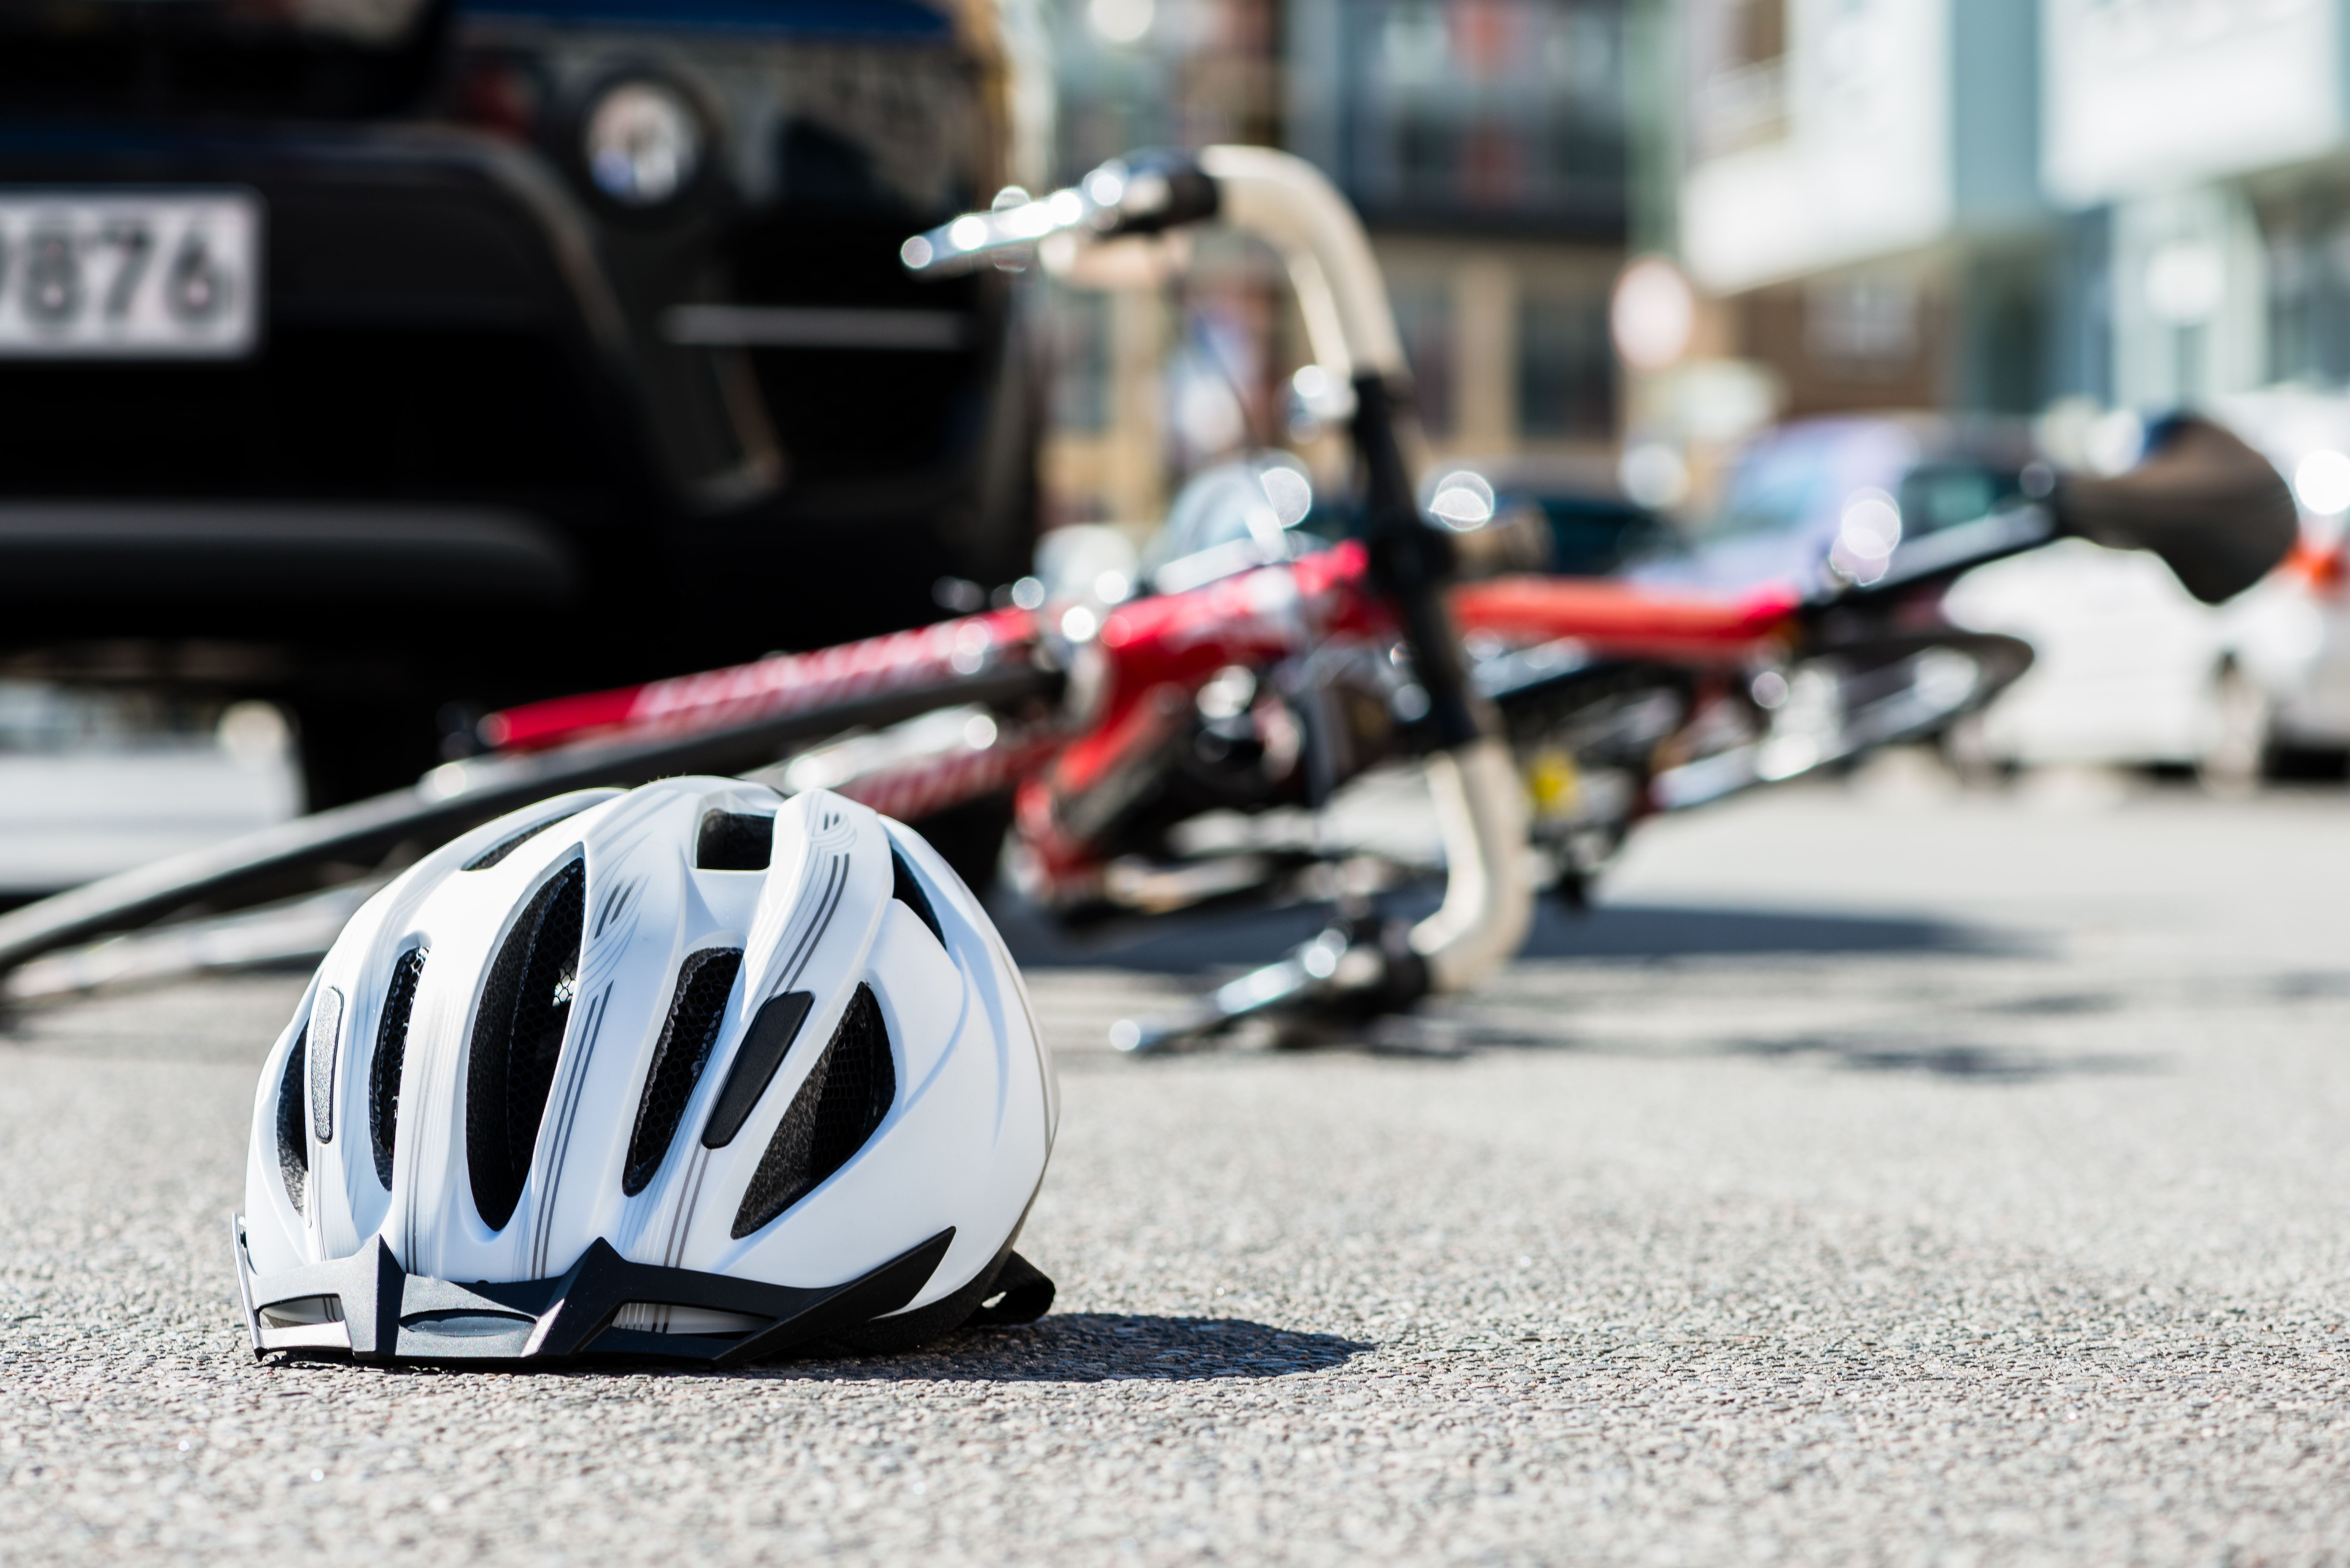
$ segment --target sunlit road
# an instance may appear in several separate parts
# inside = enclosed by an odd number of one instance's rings
[[[786,1364],[740,1376],[424,1374],[254,1363],[235,1320],[225,1245],[257,1061],[300,988],[284,975],[197,985],[26,1013],[0,1047],[0,1561],[174,1559],[604,1562],[1195,1560],[1336,1562],[2306,1563],[2350,1558],[2350,805],[2339,792],[2218,803],[2180,792],[2114,802],[1949,795],[1918,784],[1795,791],[1649,827],[1586,920],[1546,916],[1523,960],[1485,995],[1317,1051],[1233,1050],[1137,1064],[1100,1047],[1109,1020],[1284,935],[1277,918],[1170,931],[1094,953],[1032,946],[1035,991],[1062,1054],[1066,1119],[1024,1249],[1062,1282],[1057,1311],[1035,1329],[963,1335],[918,1357]]]

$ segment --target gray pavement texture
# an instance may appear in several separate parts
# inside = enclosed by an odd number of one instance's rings
[[[1063,1139],[1023,1247],[1062,1282],[1058,1310],[1035,1328],[964,1334],[911,1357],[794,1361],[724,1377],[641,1370],[522,1376],[256,1364],[242,1345],[224,1251],[256,1062],[299,987],[284,975],[193,984],[22,1015],[0,1051],[0,1561],[496,1562],[1068,1561],[2314,1564],[2350,1562],[2350,803],[2337,792],[2219,803],[2178,792],[2060,809],[1864,782],[1758,798],[1647,829],[1587,920],[1546,919],[1522,961],[1483,995],[1312,1052],[1239,1048],[1149,1064],[1110,1057],[1101,1026],[1265,932],[1241,920],[1101,951],[1045,953],[1031,972],[1065,1075]]]

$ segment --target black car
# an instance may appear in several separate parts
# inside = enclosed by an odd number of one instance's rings
[[[298,720],[314,807],[412,779],[465,733],[464,710],[819,644],[933,618],[937,579],[1009,580],[1031,556],[1040,405],[1005,275],[918,286],[899,266],[904,236],[988,199],[1004,181],[1025,80],[983,5],[857,0],[0,0],[0,669],[23,677],[128,681],[281,701]]]

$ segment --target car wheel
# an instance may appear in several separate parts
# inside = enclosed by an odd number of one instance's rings
[[[2268,777],[2278,780],[2312,784],[2340,784],[2350,779],[2350,752],[2339,747],[2272,742],[2267,762]]]

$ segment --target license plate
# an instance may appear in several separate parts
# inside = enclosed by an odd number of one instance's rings
[[[29,190],[0,191],[0,358],[241,358],[256,346],[260,318],[262,203],[249,192],[113,192]]]

